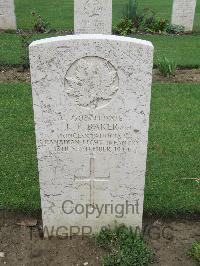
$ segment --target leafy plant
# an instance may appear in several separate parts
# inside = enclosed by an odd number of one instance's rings
[[[117,27],[114,28],[114,32],[115,32],[121,35],[126,36],[136,32],[136,31],[133,27],[132,21],[131,20],[127,18],[123,18],[117,26]]]
[[[143,239],[130,228],[123,226],[115,225],[114,229],[106,228],[102,229],[96,237],[96,241],[99,246],[104,248],[109,251],[109,254],[103,257],[103,266],[142,266],[152,262],[153,260],[153,253],[146,245]]]
[[[30,64],[29,59],[29,46],[32,40],[31,41],[32,35],[26,33],[22,31],[20,31],[19,34],[21,43],[20,52],[20,66],[22,67],[22,71],[24,71],[24,70],[29,68]]]
[[[137,16],[138,6],[138,1],[136,0],[129,0],[129,2],[128,3],[124,5],[123,10],[123,17],[128,19],[131,20]]]
[[[200,241],[196,242],[194,242],[191,249],[188,254],[190,254],[188,255],[194,258],[198,261],[198,262],[200,266]]]
[[[161,19],[156,17],[156,13],[153,10],[149,9],[145,9],[143,12],[143,18],[140,25],[139,26],[139,30],[144,32],[155,33],[163,32],[165,29],[168,23],[168,21],[164,19]]]
[[[165,77],[175,76],[176,71],[177,67],[177,63],[173,60],[171,60],[166,57],[161,57],[163,58],[158,58],[157,61],[158,68],[161,75]]]
[[[34,11],[33,10],[32,14],[34,21],[34,27],[33,25],[34,30],[38,33],[49,33],[51,31],[50,26],[50,24],[46,21],[38,14]]]
[[[185,26],[176,25],[172,24],[168,24],[166,27],[165,31],[170,34],[179,34],[184,33],[185,28],[183,27]]]
[[[153,10],[149,9],[145,9],[139,13],[138,8],[138,4],[137,0],[129,0],[129,2],[124,6],[123,11],[123,15],[121,20],[114,30],[117,34],[124,35],[128,35],[132,33],[138,32],[159,33],[165,31],[167,24],[168,26],[168,21],[164,19],[156,18],[156,14]]]

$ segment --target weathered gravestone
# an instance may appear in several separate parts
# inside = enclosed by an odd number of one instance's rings
[[[16,20],[15,13],[14,0],[0,0],[0,29],[16,29]]]
[[[82,234],[86,231],[90,233],[97,232],[104,225],[113,224],[115,220],[121,223],[135,227],[141,227],[142,223],[144,188],[147,150],[153,59],[153,46],[149,42],[130,38],[107,35],[80,35],[52,38],[33,42],[30,46],[30,54],[34,111],[41,196],[44,232],[46,236],[51,235]]]
[[[91,33],[96,34],[94,33],[101,34],[111,34],[112,30],[112,0],[75,0],[74,7],[74,13],[75,21],[74,30],[76,34],[89,34]]]
[[[175,0],[173,1],[172,20],[172,24],[184,26],[185,27],[185,31],[192,31],[193,29],[193,25],[195,13],[196,4],[196,0]]]

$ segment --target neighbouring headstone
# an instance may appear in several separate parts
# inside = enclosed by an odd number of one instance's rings
[[[112,30],[112,0],[75,0],[74,7],[74,13],[75,21],[74,30],[76,34],[107,34],[111,34]]]
[[[52,38],[33,42],[30,46],[30,53],[33,99],[41,196],[44,229],[46,238],[48,234],[56,236],[74,234],[94,233],[105,225],[112,224],[116,221],[130,226],[142,228],[142,220],[147,150],[152,74],[153,47],[150,42],[131,38],[106,35],[95,35],[89,34]]]
[[[0,29],[16,29],[16,22],[15,11],[14,0],[0,0]]]
[[[183,26],[185,27],[185,31],[192,31],[193,29],[194,18],[195,14],[196,4],[196,0],[175,0],[173,1],[172,20],[172,24]]]

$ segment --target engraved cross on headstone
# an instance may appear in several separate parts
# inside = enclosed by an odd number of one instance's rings
[[[112,32],[112,0],[75,0],[74,3],[74,30],[75,34],[111,34]]]
[[[96,177],[95,174],[95,159],[93,155],[90,159],[90,175],[88,177],[82,176],[74,176],[74,180],[76,181],[85,182],[89,182],[90,188],[90,203],[92,206],[95,202],[94,196],[95,190],[95,183],[98,182],[108,182],[110,178],[110,173],[108,176],[104,177]]]

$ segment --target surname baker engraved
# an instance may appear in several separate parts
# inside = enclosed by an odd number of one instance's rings
[[[116,94],[119,88],[119,79],[117,71],[113,65],[108,61],[103,58],[92,56],[88,57],[84,57],[77,60],[71,65],[67,71],[65,78],[65,86],[67,97],[70,97],[76,105],[87,108],[95,109],[107,105],[112,99]]]

